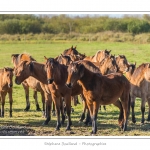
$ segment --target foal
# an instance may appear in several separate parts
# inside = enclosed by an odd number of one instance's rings
[[[44,92],[39,81],[34,78],[30,76],[30,77],[23,81],[22,84],[25,91],[26,103],[26,108],[23,110],[28,111],[30,108],[29,93],[29,87],[33,89],[34,92],[33,95],[34,100],[35,98],[36,110],[39,111],[41,110],[38,103],[37,96],[37,92],[40,92],[42,100],[43,108],[43,114],[45,110],[45,101]],[[37,61],[29,55],[27,54],[12,54],[11,57],[12,57],[12,61],[15,68],[21,61]]]
[[[12,96],[12,92],[13,80],[12,82],[13,76],[13,69],[11,68],[3,68],[5,69],[0,69],[0,103],[2,106],[2,111],[1,109],[1,105],[0,108],[0,116],[3,117],[4,117],[4,112],[5,98],[8,92],[9,97],[10,109],[10,117],[12,117],[12,105],[13,101]]]
[[[98,108],[99,110],[100,105],[106,105],[114,103],[120,98],[122,105],[123,109],[123,113],[122,128],[124,131],[127,130],[127,121],[129,113],[130,103],[130,84],[128,80],[122,75],[118,73],[106,75],[106,76],[91,72],[91,71],[84,67],[84,65],[76,63],[73,63],[69,65],[68,69],[68,73],[67,86],[70,88],[78,81],[80,85],[81,85],[83,89],[83,93],[86,99],[87,105],[90,111],[90,115],[92,120],[92,134],[96,134],[97,130],[96,119],[97,121]]]

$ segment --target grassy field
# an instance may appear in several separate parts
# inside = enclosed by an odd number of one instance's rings
[[[81,114],[82,106],[82,101],[80,105],[74,106],[75,112],[71,114],[73,123],[72,130],[65,132],[66,125],[66,121],[59,131],[55,131],[56,121],[56,116],[52,116],[52,120],[50,122],[46,127],[41,124],[44,122],[45,118],[42,117],[42,113],[36,111],[35,104],[32,94],[34,93],[30,89],[30,98],[31,108],[29,112],[24,112],[25,104],[25,98],[24,91],[22,85],[16,85],[14,82],[13,91],[13,117],[9,119],[9,108],[8,97],[6,97],[5,112],[5,117],[0,119],[0,135],[18,135],[49,136],[90,136],[91,126],[86,126],[82,123],[78,123],[79,118]],[[144,62],[150,62],[149,58],[150,54],[150,44],[143,44],[121,43],[112,43],[90,42],[55,42],[47,42],[29,41],[31,42],[13,43],[6,43],[0,44],[0,68],[3,68],[4,66],[8,66],[12,67],[11,58],[11,54],[20,53],[28,53],[34,57],[38,62],[44,62],[44,56],[51,57],[56,57],[66,49],[72,46],[77,46],[77,50],[82,53],[84,53],[88,56],[93,55],[99,50],[103,50],[105,49],[112,50],[111,53],[116,55],[120,54],[124,54],[130,63],[136,62],[137,66]],[[136,112],[137,123],[134,125],[131,121],[131,114],[128,123],[128,131],[124,132],[121,131],[118,125],[118,115],[119,111],[116,107],[112,105],[108,105],[106,110],[99,111],[98,120],[98,129],[97,136],[149,136],[150,132],[146,132],[150,129],[150,125],[146,120],[145,124],[140,124],[141,118],[140,103],[140,99],[136,100],[135,114]],[[41,107],[42,108],[41,98],[38,92],[38,100]],[[147,118],[148,112],[148,107],[146,103],[146,109],[145,118]]]

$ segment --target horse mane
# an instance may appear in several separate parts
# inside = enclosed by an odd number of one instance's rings
[[[66,55],[69,50],[73,50],[75,55],[78,55],[80,53],[76,50],[76,46],[74,49],[73,47],[73,45],[71,48],[64,50],[63,55]]]
[[[136,68],[133,74],[132,75],[132,79],[138,83],[138,86],[143,79],[144,79],[144,74],[146,66],[150,63],[144,63],[142,64]]]
[[[13,57],[12,62],[13,64],[16,60],[16,64],[19,64],[20,61],[36,61],[33,57],[26,53],[21,53],[23,54],[12,54],[11,57]]]
[[[98,53],[102,51],[100,50],[96,52],[96,53],[92,58],[92,59],[95,63],[97,60],[97,55],[100,54]]]
[[[96,66],[91,62],[87,60],[81,60],[76,63],[83,64],[85,68],[94,73],[96,73],[101,74],[101,73],[98,67]]]

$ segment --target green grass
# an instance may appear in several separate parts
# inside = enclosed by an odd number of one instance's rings
[[[25,98],[24,91],[22,85],[16,85],[14,82],[13,91],[13,117],[9,119],[9,106],[8,97],[6,97],[5,112],[5,118],[0,118],[0,134],[13,135],[33,135],[42,136],[47,135],[45,136],[51,135],[50,136],[54,135],[65,136],[90,136],[91,126],[85,127],[84,123],[78,123],[78,121],[82,111],[82,104],[74,106],[75,112],[71,115],[73,124],[71,131],[65,132],[66,124],[66,120],[64,125],[61,127],[60,131],[55,131],[56,121],[56,117],[52,115],[52,119],[46,127],[41,124],[44,122],[45,118],[42,117],[42,112],[35,111],[35,103],[32,95],[34,91],[30,90],[30,98],[31,108],[29,112],[24,112],[25,104]],[[111,53],[116,55],[120,54],[124,54],[130,63],[136,62],[137,66],[144,62],[149,62],[150,50],[150,45],[148,44],[119,43],[83,42],[66,42],[62,41],[56,42],[48,42],[44,43],[37,41],[33,42],[11,43],[6,43],[0,44],[0,68],[3,68],[4,66],[8,66],[12,67],[11,58],[11,54],[17,53],[21,53],[25,52],[31,55],[39,62],[44,62],[44,56],[49,57],[56,57],[66,49],[72,46],[77,46],[77,50],[82,53],[84,53],[88,56],[93,55],[99,50],[103,50],[105,49],[112,50]],[[140,99],[136,100],[135,114],[136,112],[137,123],[133,124],[131,121],[131,114],[128,123],[128,131],[124,132],[121,131],[118,125],[118,115],[119,111],[116,107],[112,105],[108,105],[106,111],[99,111],[98,118],[98,130],[97,135],[100,136],[149,136],[150,132],[146,132],[150,129],[148,121],[147,120],[143,126],[140,122],[141,120],[140,102],[141,103]],[[38,92],[38,100],[41,108],[42,108],[41,97]],[[148,106],[146,105],[145,119],[147,118],[148,112]],[[11,128],[12,132],[10,132],[9,128]]]

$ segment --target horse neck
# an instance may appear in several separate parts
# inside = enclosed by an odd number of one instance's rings
[[[126,72],[125,74],[127,79],[130,81],[132,76],[131,72]]]
[[[55,68],[54,77],[54,81],[57,85],[61,84],[65,84],[68,76],[67,70],[67,66],[66,66],[62,64],[58,64],[57,68]]]
[[[133,73],[130,77],[130,80],[129,81],[135,85],[136,85],[140,86],[141,82],[145,79],[144,74],[145,76],[145,67],[140,73],[139,71],[140,75],[135,78],[133,74],[136,73],[136,68]]]
[[[107,74],[108,67],[107,66],[107,61],[105,59],[103,64],[101,60],[100,66],[100,70],[102,74],[103,75]]]
[[[45,84],[47,84],[47,76],[46,71],[44,66],[46,65],[42,64],[39,63],[35,62],[34,62],[33,65],[33,70],[31,72],[31,76],[35,78],[41,82]]]
[[[7,81],[5,79],[4,72],[0,72],[0,83],[1,87],[4,87],[7,83]]]
[[[84,67],[84,72],[83,76],[79,79],[79,83],[82,87],[84,91],[85,90],[86,92],[88,85],[89,87],[89,81],[90,83],[93,78],[93,75],[96,73],[93,73],[87,69],[85,68]]]

